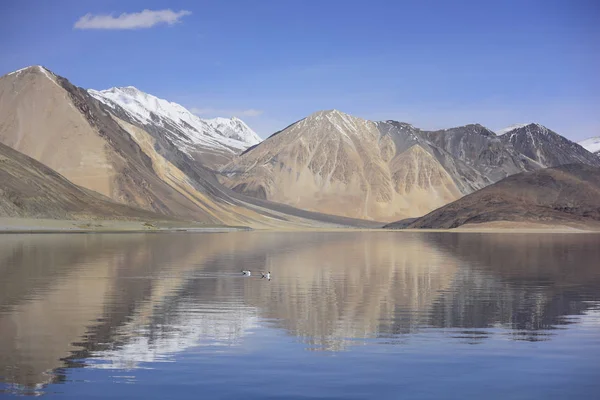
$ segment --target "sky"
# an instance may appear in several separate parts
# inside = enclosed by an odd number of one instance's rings
[[[0,75],[31,65],[42,65],[81,87],[99,89],[130,85],[156,96],[177,102],[203,117],[238,116],[264,137],[320,109],[337,109],[358,117],[376,120],[400,120],[424,129],[439,129],[479,122],[494,131],[516,123],[538,122],[575,141],[600,134],[600,2],[595,0],[497,0],[461,1],[457,0],[385,1],[321,0],[159,1],[3,0],[0,4]]]

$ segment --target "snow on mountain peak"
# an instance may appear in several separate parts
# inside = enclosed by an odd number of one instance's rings
[[[179,104],[165,100],[144,92],[132,86],[116,87],[100,91],[90,89],[88,94],[114,109],[118,106],[126,112],[136,122],[143,125],[155,125],[172,132],[172,139],[182,150],[188,152],[193,146],[201,146],[235,152],[243,150],[260,142],[260,137],[242,121],[237,118],[218,118],[206,120],[200,118]]]
[[[519,123],[521,124],[516,124],[512,125],[500,130],[496,131],[495,133],[499,136],[503,135],[509,132],[517,129],[522,128],[531,124],[532,123]]]
[[[590,152],[595,153],[599,153],[600,155],[600,136],[596,136],[598,137],[594,137],[586,139],[577,143],[583,147]]]
[[[229,118],[216,117],[218,118],[209,119],[205,120],[209,125],[218,130],[226,137],[239,140],[243,142],[251,143],[251,145],[255,145],[261,141],[260,137],[247,125],[243,121],[236,117]]]
[[[20,74],[27,71],[27,72],[40,73],[54,84],[60,87],[61,86],[57,83],[56,76],[53,72],[46,68],[40,65],[32,65],[9,73],[4,76],[11,76],[13,75],[18,78]]]

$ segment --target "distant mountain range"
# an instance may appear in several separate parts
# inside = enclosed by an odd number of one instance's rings
[[[600,159],[575,143],[538,124],[519,125],[507,130],[500,137],[485,127],[476,124],[437,131],[425,131],[404,123],[393,121],[374,122],[353,117],[336,110],[318,112],[289,126],[238,156],[222,169],[221,182],[238,192],[315,211],[351,217],[387,221],[421,216],[439,207],[513,174],[571,163],[582,163],[600,167]]]
[[[268,227],[305,226],[380,226],[385,222],[419,217],[512,175],[572,163],[600,167],[600,158],[579,145],[538,124],[519,124],[495,133],[477,124],[430,132],[399,121],[371,121],[351,116],[337,110],[319,111],[262,140],[242,121],[236,118],[201,119],[182,106],[129,87],[113,88],[101,91],[82,89],[41,66],[32,66],[0,77],[0,143],[30,157],[69,182],[110,201],[174,218],[200,222]],[[66,206],[59,213],[47,212],[50,216],[70,215],[75,211]],[[10,204],[0,209],[0,216],[9,214]],[[594,142],[585,141],[584,145],[594,150]],[[44,201],[39,200],[36,207],[43,207]]]

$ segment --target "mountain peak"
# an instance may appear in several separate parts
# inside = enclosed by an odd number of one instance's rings
[[[111,92],[117,92],[119,91],[127,93],[136,94],[141,94],[149,96],[152,96],[146,93],[133,86],[125,86],[123,87],[114,87],[106,90],[106,91]]]
[[[548,129],[542,125],[537,123],[529,122],[531,123],[520,123],[511,125],[505,128],[499,130],[495,132],[498,136],[501,136],[505,134],[516,130],[519,129],[528,127],[529,129],[533,129],[537,128],[543,130],[548,131]]]
[[[347,116],[351,116],[336,109],[329,109],[327,110],[323,110],[317,111],[309,115],[307,118],[321,118],[330,117]]]
[[[44,67],[40,65],[34,65],[26,67],[25,67],[8,73],[7,76],[14,75],[18,75],[23,72],[41,72],[43,71],[52,73],[51,72],[51,71]]]
[[[351,132],[355,133],[363,130],[362,128],[368,124],[372,124],[374,129],[375,127],[374,123],[345,113],[335,109],[328,110],[323,110],[315,112],[297,123],[299,127],[311,126],[315,127],[320,126],[323,124],[328,125],[338,132],[346,135]]]
[[[554,135],[564,139],[568,140],[557,133],[542,125],[538,123],[528,123],[521,126],[512,130],[506,133],[511,133],[511,135],[515,134],[542,135]]]
[[[93,89],[88,90],[91,96],[114,109],[118,106],[122,109],[134,120],[144,125],[155,125],[161,129],[173,129],[177,131],[174,135],[180,143],[181,147],[186,151],[195,146],[201,146],[230,152],[232,148],[238,151],[261,142],[260,137],[238,118],[217,118],[210,120],[203,120],[181,105],[144,92],[133,86],[124,86],[98,91]]]
[[[500,137],[501,141],[512,146],[514,149],[545,167],[550,167],[577,162],[596,166],[600,166],[600,159],[592,154],[581,146],[573,142],[559,134],[538,123],[530,123],[509,131]]]
[[[12,77],[12,79],[20,79],[20,75],[25,74],[31,74],[42,77],[46,78],[56,85],[60,87],[60,86],[57,80],[57,75],[45,67],[40,65],[33,65],[8,73],[1,78],[8,77]]]
[[[467,134],[471,134],[471,133],[488,137],[495,138],[496,134],[488,128],[480,124],[476,123],[472,123],[464,125],[445,129],[436,132],[454,133]]]

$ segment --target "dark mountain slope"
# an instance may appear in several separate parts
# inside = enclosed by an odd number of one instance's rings
[[[465,224],[473,224],[497,221],[530,222],[549,224],[568,224],[600,226],[600,168],[581,164],[569,164],[558,167],[517,174],[462,198],[424,216],[409,224],[407,228],[455,228]],[[400,221],[386,226],[388,228],[401,228],[407,224]]]
[[[600,166],[600,159],[580,145],[571,141],[551,130],[539,124],[532,123],[509,131],[499,137],[503,143],[511,145],[517,151],[534,160],[545,167],[552,167],[572,163],[582,163],[594,166]]]
[[[439,131],[422,131],[420,135],[437,147],[446,151],[456,158],[465,161],[468,165],[493,182],[497,181],[513,174],[538,169],[542,167],[532,160],[501,141],[494,132],[478,124],[473,124]]]

